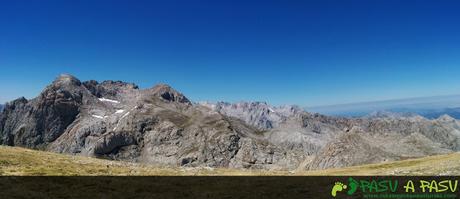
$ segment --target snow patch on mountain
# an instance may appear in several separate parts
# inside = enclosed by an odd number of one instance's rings
[[[108,117],[109,116],[102,116],[96,115],[92,115],[92,117],[100,119],[104,119]]]
[[[116,103],[117,104],[121,102],[115,100],[104,98],[99,98],[100,101],[105,102]]]

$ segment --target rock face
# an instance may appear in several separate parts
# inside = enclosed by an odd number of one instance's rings
[[[447,116],[443,116],[435,120],[430,120],[417,116],[388,116],[388,114],[377,114],[367,118],[354,119],[340,118],[308,113],[295,106],[274,107],[262,102],[244,102],[233,104],[223,102],[215,103],[193,103],[185,96],[167,85],[161,84],[148,89],[140,89],[135,84],[118,81],[105,81],[100,83],[93,80],[82,82],[70,75],[61,75],[36,98],[29,100],[22,98],[7,103],[0,115],[0,143],[6,145],[21,146],[59,152],[162,165],[175,166],[248,168],[267,169],[318,169],[347,166],[447,153],[460,150],[460,122]]]
[[[49,86],[36,98],[30,101],[24,98],[20,98],[6,105],[0,120],[1,142],[2,144],[23,146],[28,147],[39,147],[44,146],[56,140],[75,119],[79,113],[79,110],[82,104],[82,98],[84,91],[79,80],[67,75],[62,75]]]

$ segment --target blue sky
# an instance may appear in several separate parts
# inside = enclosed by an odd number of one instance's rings
[[[313,106],[411,97],[460,94],[460,3],[456,1],[408,1],[385,0],[363,1],[191,1],[77,1],[19,0],[15,1],[0,1],[0,104],[21,96],[34,97],[60,73],[70,73],[83,80],[93,79],[100,80],[110,79],[134,82],[142,88],[148,88],[160,82],[168,83],[195,101],[207,100],[214,101],[266,101],[272,104],[297,104],[303,106]]]

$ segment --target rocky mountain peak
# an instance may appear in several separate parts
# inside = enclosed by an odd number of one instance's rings
[[[296,105],[282,105],[284,106],[276,107],[277,111],[285,115],[295,115],[301,113],[305,113],[305,111],[303,109]]]
[[[68,74],[61,74],[53,81],[51,85],[47,86],[40,94],[38,99],[36,101],[40,104],[47,104],[45,105],[60,103],[81,103],[83,95],[83,91],[84,89],[80,80],[73,76]]]
[[[452,122],[456,121],[456,119],[447,114],[444,114],[440,116],[437,120],[439,121],[448,122]]]
[[[16,99],[9,103],[9,104],[13,105],[20,104],[24,104],[28,102],[28,101],[25,97],[21,97],[17,99]]]
[[[80,86],[81,84],[80,80],[73,76],[69,74],[61,74],[53,81],[53,85],[60,86],[71,85]]]
[[[224,115],[232,117],[237,118],[245,122],[249,125],[253,126],[261,130],[265,130],[270,129],[277,127],[280,123],[284,122],[287,118],[291,117],[299,113],[303,112],[300,108],[293,106],[285,106],[275,107],[270,105],[266,102],[247,102],[244,101],[235,103],[222,102],[218,102],[214,104],[207,102],[203,102],[199,105],[205,106]]]
[[[170,86],[166,84],[159,84],[150,89],[150,91],[153,95],[158,97],[166,101],[171,102],[177,102],[191,105],[192,104],[190,100],[186,98],[183,94],[177,91]]]
[[[4,109],[10,110],[14,110],[16,107],[21,106],[27,103],[28,101],[25,97],[21,97],[5,104],[3,108]]]
[[[173,90],[175,91],[170,85],[162,83],[160,83],[158,84],[153,87],[152,86],[152,90],[157,91],[157,92],[161,90]]]

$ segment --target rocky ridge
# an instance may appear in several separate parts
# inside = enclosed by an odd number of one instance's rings
[[[320,115],[306,112],[295,106],[274,107],[262,102],[219,103],[194,103],[181,93],[163,83],[147,89],[141,89],[134,84],[117,81],[104,81],[100,83],[93,80],[83,82],[70,75],[61,75],[42,91],[40,95],[33,99],[20,98],[6,104],[0,116],[0,144],[42,149],[57,152],[99,157],[158,165],[177,166],[245,168],[286,170],[301,169],[319,169],[349,166],[449,153],[460,149],[460,122],[446,115],[434,120],[429,120],[419,116],[390,116],[381,114],[366,118],[353,119]]]

